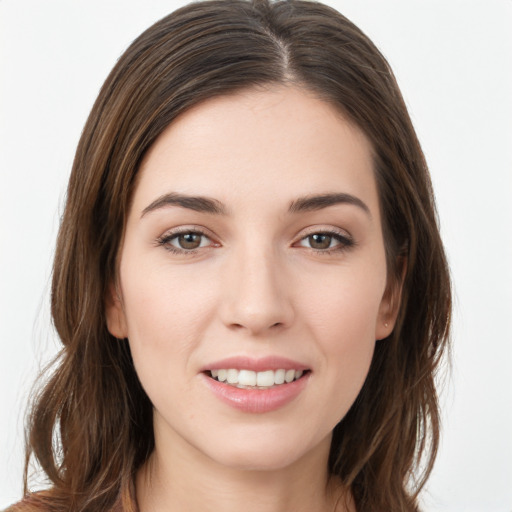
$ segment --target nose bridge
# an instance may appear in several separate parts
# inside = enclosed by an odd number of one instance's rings
[[[275,249],[268,240],[263,242],[253,238],[247,240],[233,251],[226,266],[229,277],[224,294],[224,323],[232,328],[245,329],[252,334],[258,334],[268,329],[287,326],[291,322],[293,315],[292,303],[289,299],[289,291],[285,285],[283,273],[284,269],[281,255]]]

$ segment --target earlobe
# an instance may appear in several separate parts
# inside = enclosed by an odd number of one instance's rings
[[[391,302],[384,297],[382,301],[377,319],[375,335],[375,340],[381,340],[388,337],[392,332],[394,328],[396,320],[399,307],[393,307]]]
[[[127,338],[127,331],[126,320],[121,297],[114,283],[110,283],[107,295],[105,299],[105,304],[107,328],[111,335],[119,339]]]

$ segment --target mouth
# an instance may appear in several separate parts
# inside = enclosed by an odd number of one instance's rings
[[[242,369],[226,368],[228,369],[212,369],[204,372],[209,378],[236,388],[243,389],[262,390],[271,389],[291,383],[305,377],[311,370],[282,369],[259,371],[258,372],[250,370]]]

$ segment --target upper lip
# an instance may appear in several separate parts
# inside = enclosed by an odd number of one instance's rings
[[[201,368],[200,372],[219,369],[227,369],[250,370],[257,372],[269,370],[276,370],[281,369],[288,370],[292,369],[297,370],[307,370],[311,368],[303,363],[279,356],[268,356],[260,358],[255,358],[247,356],[234,356],[209,363]]]

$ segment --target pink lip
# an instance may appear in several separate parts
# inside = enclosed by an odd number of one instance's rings
[[[228,369],[251,370],[257,372],[269,370],[276,370],[281,369],[288,370],[292,369],[299,370],[305,370],[310,369],[308,366],[289,359],[276,356],[269,356],[262,358],[254,358],[243,356],[236,356],[212,362],[200,369],[202,372],[210,370],[221,369]]]
[[[253,389],[242,389],[216,380],[210,377],[205,372],[199,375],[212,392],[222,401],[232,407],[241,411],[249,413],[264,413],[274,411],[284,406],[289,403],[297,397],[307,385],[311,374],[309,371],[299,379],[290,383],[281,384],[268,389],[261,390]],[[235,365],[235,368],[240,368],[240,366]]]

